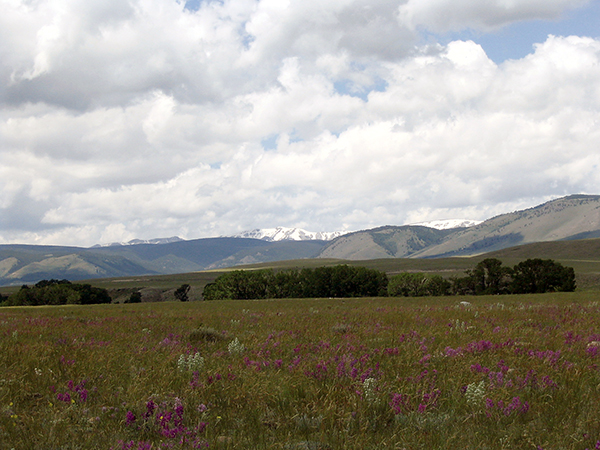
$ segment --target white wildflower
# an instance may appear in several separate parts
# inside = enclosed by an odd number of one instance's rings
[[[485,393],[485,381],[478,382],[480,383],[475,382],[468,384],[466,390],[465,395],[467,399],[467,403],[471,405],[477,405],[482,403],[484,399]]]
[[[228,350],[230,354],[240,354],[244,352],[245,348],[244,344],[240,343],[240,342],[237,337],[232,341],[230,342],[228,346]]]
[[[467,326],[464,321],[460,321],[459,319],[456,319],[453,324],[453,330],[461,332],[463,332],[467,330]]]
[[[379,401],[376,394],[376,378],[366,378],[363,383],[363,392],[364,398],[369,404],[376,405]]]
[[[186,356],[182,353],[180,356],[177,363],[178,370],[181,372],[188,372],[199,371],[203,367],[204,363],[204,358],[198,353],[194,353],[196,354]]]

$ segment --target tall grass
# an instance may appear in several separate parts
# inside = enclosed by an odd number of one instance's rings
[[[451,298],[239,301],[52,307],[8,308],[0,309],[0,449],[137,449],[188,448],[275,449],[368,449],[373,448],[424,449],[583,449],[600,447],[600,389],[600,307],[593,292],[523,296]]]

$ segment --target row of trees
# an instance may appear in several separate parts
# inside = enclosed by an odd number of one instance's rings
[[[572,267],[564,267],[559,263],[552,260],[530,259],[523,261],[511,268],[503,266],[500,260],[493,258],[489,258],[479,262],[474,269],[466,271],[466,276],[447,279],[437,275],[430,276],[420,273],[402,273],[391,278],[388,287],[388,296],[426,296],[449,295],[487,295],[510,294],[541,293],[554,291],[565,292],[575,291],[576,286],[575,273]]]
[[[203,294],[205,300],[237,299],[296,298],[404,296],[483,295],[539,293],[554,291],[572,291],[576,289],[575,273],[572,267],[565,267],[553,260],[529,259],[512,267],[505,267],[499,259],[489,258],[478,263],[474,269],[466,271],[465,276],[447,279],[437,275],[428,275],[421,273],[402,273],[388,278],[385,273],[374,269],[344,265],[285,271],[264,270],[248,271],[236,270],[222,275],[205,287]],[[111,303],[111,298],[107,290],[86,284],[75,284],[65,280],[42,280],[32,287],[25,285],[18,291],[6,298],[0,297],[0,306],[20,306]],[[173,293],[179,301],[188,301],[189,284],[184,284]],[[141,301],[141,292],[133,292],[127,303],[137,303]]]
[[[307,269],[283,271],[265,270],[248,271],[236,270],[219,276],[215,281],[205,287],[203,294],[205,300],[327,297],[414,296],[475,295],[540,293],[555,291],[574,291],[576,286],[574,270],[552,260],[528,259],[511,268],[503,266],[501,260],[489,258],[478,263],[474,269],[466,271],[466,276],[447,279],[437,275],[428,275],[421,273],[402,273],[388,278],[384,272],[366,268],[343,265]]]
[[[356,267],[344,265],[337,266],[275,272],[271,270],[242,271],[238,270],[221,275],[215,281],[205,287],[203,294],[204,300],[231,299],[299,298],[320,297],[352,297],[383,296],[387,294],[388,279],[385,273],[380,271],[363,267]]]
[[[23,285],[20,290],[10,295],[7,299],[3,301],[2,305],[7,306],[26,306],[49,305],[78,304],[86,305],[91,304],[111,303],[112,299],[106,289],[94,287],[88,284],[76,284],[72,283],[67,280],[43,280],[31,287]]]

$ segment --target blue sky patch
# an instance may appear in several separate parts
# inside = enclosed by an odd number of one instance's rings
[[[367,102],[369,93],[374,91],[383,92],[386,90],[388,83],[384,80],[380,78],[377,78],[374,84],[366,87],[364,86],[357,86],[353,81],[346,79],[334,82],[334,88],[337,93],[341,95],[347,95],[361,99]]]
[[[279,134],[271,134],[261,140],[261,146],[266,150],[275,150],[277,147],[277,140],[279,136]]]
[[[567,12],[561,19],[553,20],[540,20],[519,22],[502,28],[494,32],[487,33],[471,30],[453,33],[449,33],[435,37],[441,44],[446,44],[454,40],[471,40],[482,46],[488,57],[498,64],[511,59],[520,59],[534,52],[534,44],[546,42],[548,35],[561,36],[575,35],[596,38],[600,37],[600,1],[592,1],[588,6]]]

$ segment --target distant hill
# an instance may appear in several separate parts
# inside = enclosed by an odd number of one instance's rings
[[[413,258],[432,258],[475,255],[527,243],[596,237],[600,237],[600,196],[582,195],[574,195],[545,203],[536,207],[498,216],[471,227],[429,231],[425,232],[422,227],[413,226],[385,227],[362,231],[343,236],[334,240],[325,246],[319,257],[330,258],[358,259],[408,257]]]
[[[596,262],[600,262],[600,238],[592,238],[594,239],[568,240],[533,243],[521,245],[487,253],[484,256],[501,259],[515,259],[522,260],[530,258],[536,258],[560,260],[565,261]]]
[[[422,259],[477,255],[511,248],[515,257],[525,243],[556,242],[553,250],[557,255],[549,258],[570,259],[569,252],[579,255],[580,259],[596,259],[591,242],[580,239],[600,237],[600,196],[576,195],[551,201],[533,208],[501,215],[470,227],[450,228],[413,225],[405,226],[388,226],[345,234],[330,241],[314,239],[294,240],[298,236],[299,230],[288,233],[289,239],[272,240],[238,237],[228,237],[188,240],[172,238],[141,243],[134,241],[127,244],[88,248],[26,245],[0,245],[0,285],[15,285],[53,278],[71,280],[196,272],[209,269],[220,269],[239,265],[314,258],[357,261],[405,258]],[[526,253],[531,257],[532,248],[526,248]],[[537,251],[550,251],[540,247]]]
[[[167,274],[183,273],[244,264],[303,258],[315,257],[324,245],[324,241],[295,241],[271,242],[255,239],[233,238],[209,238],[195,240],[170,242],[161,244],[144,244],[85,248],[73,247],[24,245],[0,245],[0,285],[16,285],[26,283],[34,283],[42,279],[65,279],[74,280],[142,275]]]
[[[340,237],[327,244],[319,254],[319,258],[334,258],[352,260],[361,260],[387,258],[405,258],[425,249],[442,242],[447,235],[452,234],[454,230],[443,230],[422,226],[387,226],[348,234]]]

